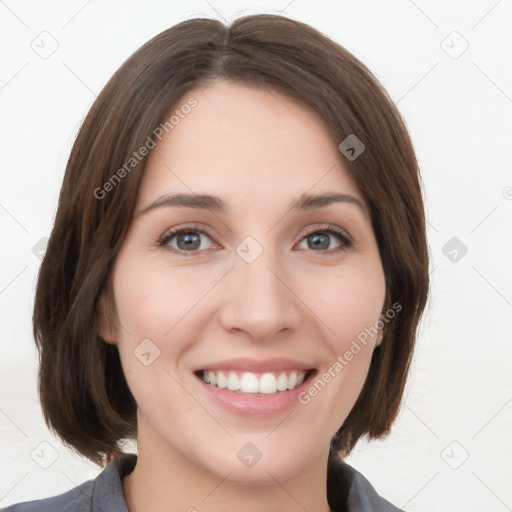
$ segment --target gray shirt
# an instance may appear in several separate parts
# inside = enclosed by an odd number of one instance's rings
[[[15,504],[1,510],[5,512],[129,512],[124,497],[122,485],[122,479],[134,469],[137,459],[136,454],[123,454],[109,463],[95,479],[87,481],[68,491],[53,497]],[[402,512],[379,496],[365,477],[349,465],[341,461],[335,461],[331,467],[328,474],[327,489],[328,501],[333,512]]]

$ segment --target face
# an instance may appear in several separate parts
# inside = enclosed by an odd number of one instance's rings
[[[138,405],[138,440],[148,452],[224,478],[229,470],[233,480],[250,483],[287,479],[316,464],[326,464],[330,440],[349,413],[362,389],[378,334],[357,342],[358,336],[376,323],[384,305],[385,279],[365,200],[345,168],[343,158],[322,122],[310,109],[275,91],[219,81],[204,89],[192,90],[176,108],[192,97],[198,102],[149,153],[132,223],[110,276],[115,324],[102,320],[101,334],[106,342],[117,344],[127,381]],[[331,195],[337,200],[308,200],[307,196]]]

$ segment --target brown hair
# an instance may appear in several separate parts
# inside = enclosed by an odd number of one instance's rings
[[[408,132],[396,107],[372,73],[344,48],[305,24],[275,15],[255,15],[238,18],[228,27],[212,19],[191,19],[158,34],[133,54],[110,79],[89,111],[79,131],[67,165],[54,225],[38,277],[33,320],[34,334],[40,358],[39,393],[46,423],[65,443],[99,465],[122,453],[122,440],[136,437],[136,403],[124,378],[117,347],[102,340],[98,334],[99,297],[106,288],[109,273],[130,224],[146,157],[141,158],[102,200],[97,192],[147,141],[179,98],[195,87],[219,79],[280,89],[310,106],[323,120],[338,144],[354,133],[367,147],[355,160],[345,159],[346,166],[367,201],[386,279],[385,311],[397,302],[403,308],[393,321],[386,325],[383,343],[374,350],[367,380],[355,405],[331,443],[331,454],[348,454],[362,434],[374,439],[387,433],[398,411],[411,359],[418,324],[426,303],[428,288],[428,256],[423,205],[418,166]]]

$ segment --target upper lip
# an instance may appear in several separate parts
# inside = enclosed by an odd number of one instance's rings
[[[204,365],[193,371],[215,371],[226,370],[254,372],[270,372],[290,370],[310,370],[314,368],[311,365],[287,358],[276,358],[261,360],[246,358],[231,358]]]

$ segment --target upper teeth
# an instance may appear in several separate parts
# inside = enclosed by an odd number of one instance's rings
[[[268,372],[269,373],[258,374],[250,372],[243,372],[240,377],[236,372],[206,371],[202,373],[204,382],[218,387],[222,389],[226,388],[233,391],[240,391],[243,393],[260,393],[271,394],[277,391],[284,391],[293,389],[301,384],[304,380],[306,373],[305,371],[293,371],[289,373],[283,372],[276,374]]]

